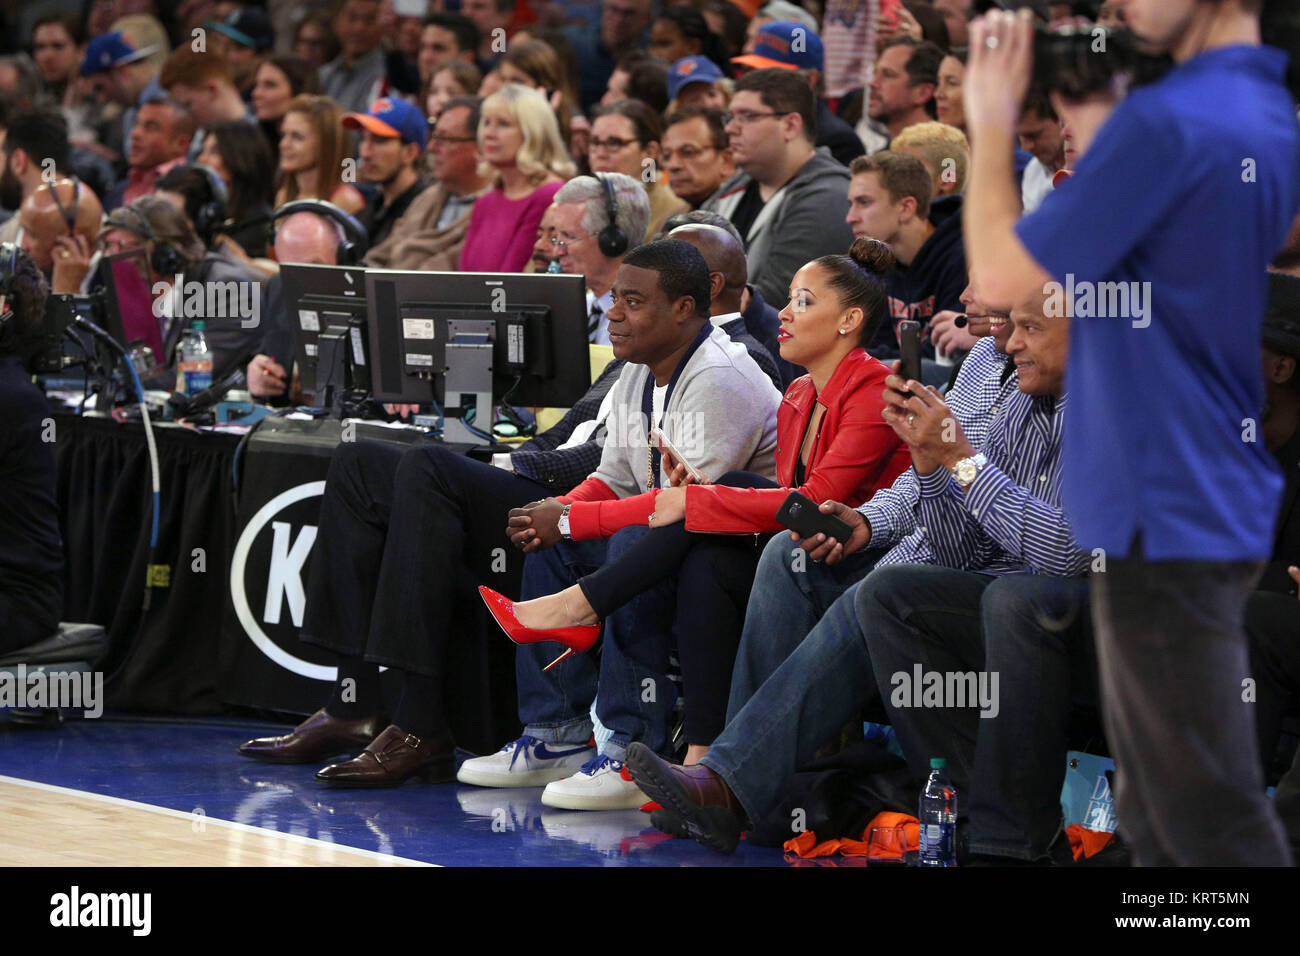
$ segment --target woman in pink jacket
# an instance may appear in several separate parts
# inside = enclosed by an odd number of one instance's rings
[[[485,99],[478,134],[479,151],[495,182],[495,187],[475,202],[458,265],[459,271],[494,272],[522,272],[528,264],[541,218],[556,192],[576,171],[562,137],[553,111],[542,93],[511,83]]]

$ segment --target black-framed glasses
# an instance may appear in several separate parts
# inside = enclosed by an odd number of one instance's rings
[[[785,116],[789,111],[782,112],[776,111],[759,112],[753,111],[743,111],[733,112],[729,111],[722,114],[724,126],[730,125],[733,121],[741,125],[747,125],[761,118]]]

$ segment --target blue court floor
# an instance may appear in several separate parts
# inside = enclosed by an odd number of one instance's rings
[[[110,719],[72,720],[55,730],[17,728],[0,716],[0,774],[189,813],[200,811],[208,817],[435,864],[454,866],[785,866],[783,851],[740,845],[734,857],[721,856],[690,841],[668,838],[650,826],[649,815],[638,811],[572,812],[542,806],[541,789],[497,790],[453,784],[432,785],[415,782],[390,790],[332,790],[314,784],[315,766],[263,765],[239,756],[235,748],[248,738],[286,731],[286,726],[248,720],[196,721]]]

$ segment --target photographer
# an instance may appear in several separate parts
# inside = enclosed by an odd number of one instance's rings
[[[6,503],[0,510],[0,653],[25,647],[49,636],[57,629],[63,606],[63,555],[55,495],[56,471],[52,440],[54,433],[50,409],[26,367],[42,324],[48,287],[32,258],[9,242],[0,246],[0,421],[6,423],[0,431],[0,495]]]

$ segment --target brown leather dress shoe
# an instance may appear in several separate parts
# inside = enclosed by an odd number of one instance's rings
[[[685,833],[703,845],[718,852],[729,854],[734,852],[740,836],[744,811],[724,780],[708,767],[699,764],[688,767],[670,764],[639,742],[634,742],[627,748],[626,765],[634,780],[644,793],[678,818]]]
[[[324,767],[315,776],[316,781],[335,787],[387,787],[400,785],[412,777],[433,783],[455,780],[454,743],[449,734],[444,733],[438,737],[422,739],[405,732],[395,725],[390,725],[354,759]]]
[[[262,761],[278,763],[315,763],[342,754],[355,754],[366,746],[387,722],[387,716],[377,716],[348,720],[332,717],[322,708],[286,735],[253,739],[239,746],[239,754]]]

